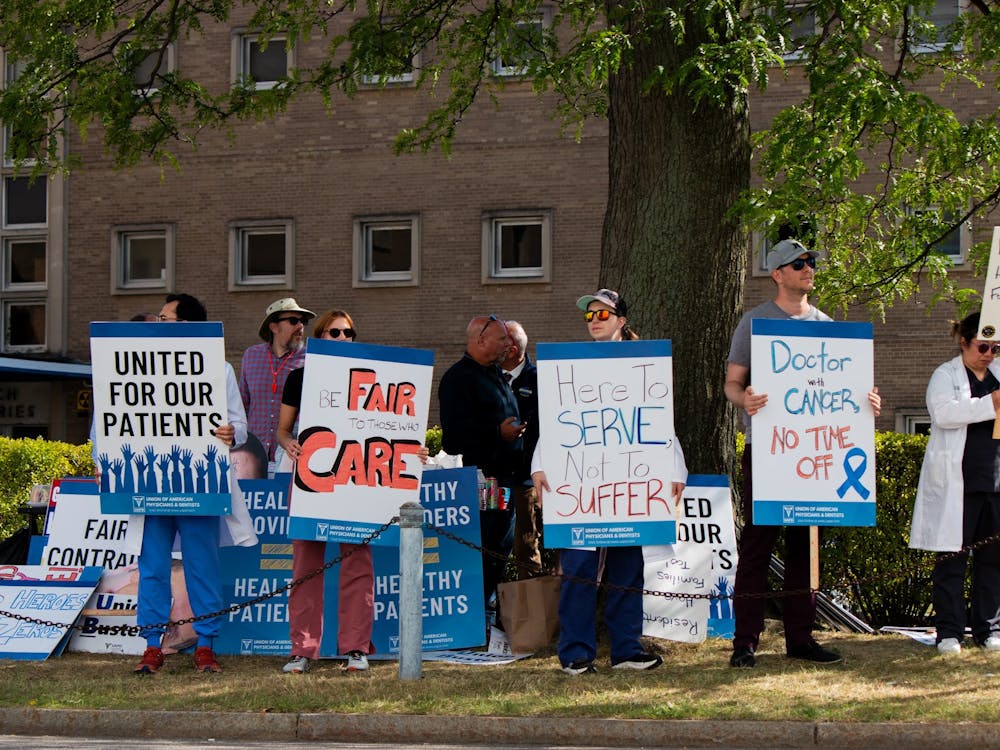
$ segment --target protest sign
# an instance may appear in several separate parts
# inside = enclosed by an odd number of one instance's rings
[[[752,321],[751,368],[754,391],[768,395],[767,405],[752,416],[753,519],[757,525],[868,526],[875,525],[875,481],[874,414],[867,395],[873,388],[873,359],[872,324],[864,323],[756,319]]]
[[[231,511],[229,450],[211,432],[228,421],[224,341],[221,323],[195,322],[173,323],[97,323],[90,323],[94,413],[102,508],[110,514],[223,515]]]
[[[69,626],[75,621],[97,585],[101,570],[94,567],[29,566],[1,565],[0,570],[0,612],[58,624],[44,625],[0,614],[0,658],[23,660],[43,660],[63,649],[68,638]]]
[[[977,336],[980,340],[1000,340],[1000,227],[994,227],[993,232],[987,273],[981,307],[979,332]]]
[[[682,498],[681,509],[677,522],[677,541],[671,545],[644,547],[645,590],[715,596],[711,599],[666,597],[647,593],[643,598],[643,635],[685,642],[701,642],[707,637],[732,638],[735,623],[731,597],[735,580],[737,549],[728,477],[721,475],[690,475]]]
[[[674,474],[674,440],[671,344],[668,340],[537,344],[541,460],[551,489],[543,504],[544,533],[547,547],[619,546],[673,543],[675,530],[671,485]]]
[[[311,337],[307,344],[298,438],[303,451],[297,460],[290,502],[290,533],[291,538],[359,543],[396,515],[402,503],[419,500],[422,466],[417,456],[424,442],[434,355],[429,351],[354,343],[350,345]],[[373,542],[377,545],[398,545],[398,529],[393,525]]]

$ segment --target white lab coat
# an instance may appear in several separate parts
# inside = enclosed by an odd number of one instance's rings
[[[926,391],[926,401],[932,422],[930,434],[921,470],[911,527],[909,547],[940,552],[958,551],[963,545],[964,487],[962,465],[968,425],[992,419],[995,413],[991,397],[973,398],[961,355],[937,367],[931,378]],[[1000,361],[994,361],[988,368],[1000,380]]]

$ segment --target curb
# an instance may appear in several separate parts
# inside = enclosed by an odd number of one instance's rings
[[[714,747],[728,745],[746,748],[828,748],[841,750],[881,747],[904,747],[908,750],[958,750],[1000,748],[1000,724],[963,722],[954,724],[880,723],[851,723],[735,720],[729,721],[514,717],[494,717],[293,713],[258,713],[0,708],[0,733],[16,735],[151,738],[190,740],[320,741],[471,745],[540,745],[590,747]]]

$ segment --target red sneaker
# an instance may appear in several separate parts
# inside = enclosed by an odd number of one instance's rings
[[[220,665],[217,661],[211,648],[203,646],[195,649],[193,658],[196,671],[216,673],[223,671]]]
[[[164,656],[162,650],[158,647],[150,646],[145,649],[142,659],[138,665],[134,668],[134,672],[138,674],[154,674],[164,665]]]

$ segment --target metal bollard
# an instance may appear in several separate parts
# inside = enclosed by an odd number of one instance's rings
[[[400,507],[399,519],[400,535],[399,654],[399,680],[416,680],[422,678],[422,611],[423,589],[423,508],[419,503],[407,502]]]

